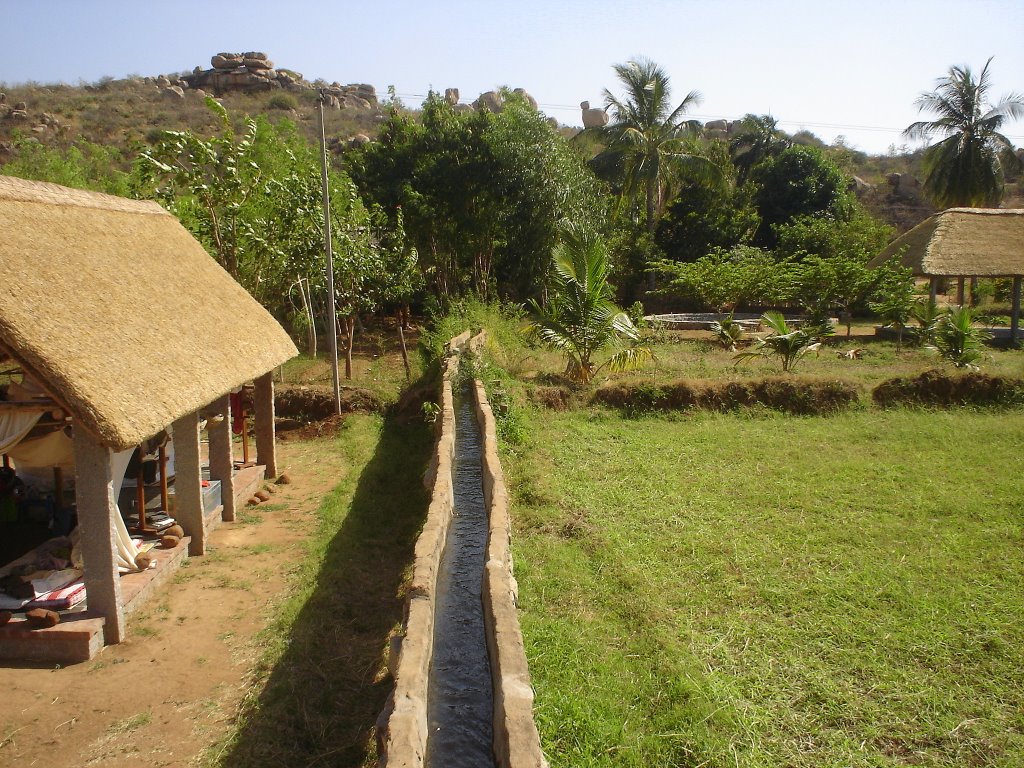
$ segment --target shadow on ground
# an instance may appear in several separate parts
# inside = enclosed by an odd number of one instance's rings
[[[401,621],[404,599],[399,593],[427,507],[427,495],[421,480],[432,444],[432,433],[422,422],[402,425],[388,419],[373,456],[358,479],[351,509],[327,547],[314,591],[297,616],[281,659],[272,670],[257,701],[246,702],[236,736],[215,764],[229,768],[261,768],[265,766],[371,766],[375,760],[373,727],[393,683],[382,667],[389,631]],[[344,504],[344,488],[339,488],[324,503]]]

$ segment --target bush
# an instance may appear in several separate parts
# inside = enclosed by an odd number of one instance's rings
[[[939,370],[932,370],[913,377],[897,377],[883,382],[874,389],[872,396],[875,403],[884,407],[903,405],[919,405],[945,407],[970,405],[975,406],[1015,406],[1024,405],[1024,379],[989,375],[973,372],[952,377]]]
[[[796,415],[824,415],[836,413],[852,406],[859,401],[859,392],[855,385],[845,381],[772,377],[758,380],[702,383],[683,380],[662,385],[621,383],[600,388],[592,395],[592,402],[618,408],[629,414],[638,414],[643,412],[700,409],[725,412],[748,407],[760,406]]]
[[[269,109],[288,111],[295,110],[298,108],[298,103],[294,97],[287,93],[279,93],[271,97],[268,102]]]

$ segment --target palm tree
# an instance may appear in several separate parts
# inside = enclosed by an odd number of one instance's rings
[[[935,113],[939,119],[914,123],[903,132],[907,138],[928,140],[936,136],[944,138],[925,149],[923,157],[925,175],[924,190],[939,208],[958,207],[996,207],[1001,199],[1003,190],[1003,165],[1007,163],[1019,167],[1021,161],[1013,154],[1013,144],[999,131],[1005,122],[1024,116],[1024,96],[1014,93],[1005,96],[992,108],[987,103],[990,57],[976,80],[968,67],[952,66],[947,75],[939,79],[935,91],[921,94],[916,101],[919,110]]]
[[[649,60],[641,58],[613,66],[626,95],[620,99],[606,89],[604,93],[607,109],[611,110],[612,122],[600,130],[607,149],[596,159],[598,166],[613,167],[620,176],[623,194],[638,197],[643,194],[646,204],[646,223],[649,233],[653,234],[658,219],[665,207],[669,182],[675,173],[686,168],[702,177],[714,176],[717,170],[713,163],[691,151],[687,141],[697,135],[701,126],[697,120],[683,120],[684,113],[701,101],[700,93],[692,90],[676,107],[672,107],[669,77],[661,67]]]
[[[606,366],[611,370],[624,370],[636,367],[652,356],[649,348],[636,346],[640,334],[627,315],[612,302],[613,290],[608,281],[607,252],[601,239],[568,225],[554,253],[554,271],[548,304],[542,308],[535,300],[530,302],[532,321],[530,328],[547,345],[563,353],[567,360],[566,374],[575,381],[588,384],[595,374]],[[611,347],[623,347],[600,365],[595,365],[594,356]]]
[[[791,142],[777,126],[776,120],[769,115],[758,116],[748,113],[741,122],[739,130],[729,142],[729,150],[733,163],[737,169],[737,186],[742,185],[748,178],[752,168],[763,160],[776,155],[790,146]]]

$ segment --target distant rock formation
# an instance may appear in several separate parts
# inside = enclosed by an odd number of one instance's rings
[[[582,112],[582,120],[585,129],[590,128],[599,128],[608,124],[609,120],[609,115],[605,109],[591,108],[589,101],[583,101],[580,105]]]

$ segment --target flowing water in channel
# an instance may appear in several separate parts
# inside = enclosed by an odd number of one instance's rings
[[[455,460],[453,468],[454,510],[438,577],[433,652],[430,673],[427,714],[429,731],[426,759],[427,768],[493,768],[492,739],[493,696],[481,601],[482,572],[485,563],[488,523],[483,494],[481,462],[481,437],[470,392],[466,388],[456,400]]]

